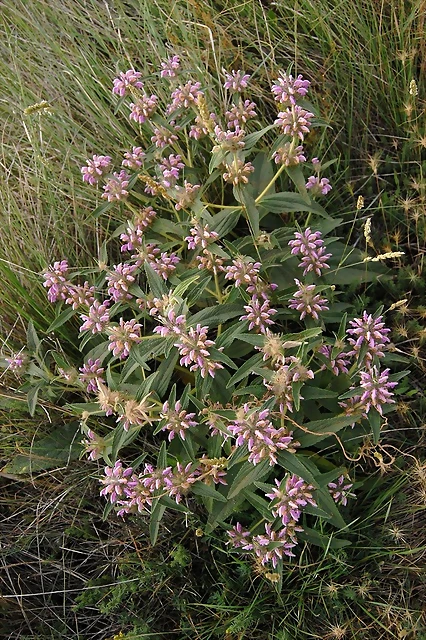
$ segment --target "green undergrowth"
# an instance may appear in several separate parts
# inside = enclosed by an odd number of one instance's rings
[[[95,637],[124,639],[155,638],[250,640],[271,640],[315,638],[424,639],[426,632],[422,611],[426,587],[422,560],[426,543],[424,496],[426,489],[426,472],[424,466],[412,464],[407,471],[373,475],[350,512],[351,523],[347,536],[351,544],[342,549],[331,543],[327,550],[306,546],[298,559],[284,564],[282,593],[278,596],[244,558],[224,554],[220,538],[201,536],[193,523],[169,514],[155,548],[150,547],[147,522],[141,517],[124,523],[118,518],[102,519],[97,498],[97,485],[88,478],[87,465],[75,464],[66,471],[34,476],[32,482],[9,477],[1,479],[2,499],[1,602],[0,617],[3,621],[3,638],[72,638],[87,640]]]

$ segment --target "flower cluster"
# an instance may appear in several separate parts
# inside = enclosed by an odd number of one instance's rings
[[[2,361],[4,367],[29,377],[31,384],[41,377],[40,395],[48,385],[57,385],[59,396],[82,397],[79,413],[84,439],[82,444],[90,461],[105,460],[100,492],[120,516],[146,514],[154,507],[184,503],[177,510],[191,512],[196,503],[210,512],[209,529],[217,522],[232,522],[234,499],[247,527],[238,521],[229,532],[229,545],[251,556],[261,574],[293,557],[306,519],[322,517],[354,498],[352,481],[342,473],[336,448],[324,474],[325,437],[338,430],[342,449],[353,432],[346,424],[369,420],[376,436],[377,422],[395,402],[395,385],[389,369],[380,366],[390,341],[382,316],[365,313],[346,324],[345,301],[334,303],[335,280],[331,266],[342,260],[356,270],[356,247],[349,251],[338,237],[326,239],[334,226],[314,199],[331,191],[330,181],[322,175],[323,164],[304,149],[304,142],[316,122],[305,101],[310,81],[281,72],[271,88],[276,112],[269,127],[259,126],[248,74],[241,70],[224,71],[221,104],[211,102],[207,83],[192,77],[178,55],[170,55],[143,83],[140,71],[132,69],[119,73],[112,88],[119,113],[126,108],[139,142],[125,146],[115,167],[108,155],[94,155],[81,170],[83,182],[97,187],[104,202],[97,212],[107,211],[112,244],[100,244],[96,269],[86,268],[80,282],[64,258],[45,269],[43,282],[49,302],[58,303],[53,327],[73,316],[79,323],[81,361],[69,364],[54,348],[51,338],[46,354],[29,330],[29,348]],[[119,459],[123,450],[137,436],[142,456],[130,467]],[[298,229],[287,229],[295,211]],[[299,193],[285,192],[294,180]],[[336,520],[323,523],[324,536]],[[155,92],[154,81],[162,82],[161,91]]]
[[[302,259],[298,267],[304,268],[303,276],[312,271],[319,277],[322,275],[322,270],[330,268],[327,262],[332,255],[327,253],[326,254],[321,232],[319,231],[312,232],[309,227],[302,232],[295,232],[295,239],[289,242],[292,255],[300,255]]]
[[[279,451],[284,449],[293,450],[298,444],[293,441],[293,431],[288,432],[285,428],[275,428],[269,417],[269,409],[259,410],[253,409],[246,403],[237,413],[237,418],[232,423],[228,425],[228,430],[236,439],[235,443],[237,447],[242,446],[246,444],[250,453],[248,460],[255,465],[265,458],[268,459],[271,466],[277,463],[277,455]]]

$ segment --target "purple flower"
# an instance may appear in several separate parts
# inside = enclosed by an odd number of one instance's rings
[[[169,114],[182,107],[187,108],[197,102],[198,98],[204,96],[204,93],[200,90],[201,86],[201,82],[194,82],[190,79],[184,86],[180,85],[172,92],[171,96],[172,102],[168,107],[166,112]]]
[[[137,147],[133,146],[131,152],[127,151],[125,152],[123,161],[122,162],[122,166],[126,167],[132,170],[136,170],[141,167],[146,156],[141,147]]]
[[[364,311],[361,319],[360,317],[348,322],[353,327],[347,330],[347,334],[354,337],[349,337],[348,340],[353,349],[346,355],[351,356],[359,357],[362,349],[365,352],[364,358],[368,367],[372,362],[374,357],[380,358],[384,356],[384,352],[386,345],[390,340],[387,335],[390,331],[382,321],[383,315],[376,318]]]
[[[233,70],[229,73],[223,69],[225,75],[225,79],[224,88],[230,90],[234,92],[240,92],[248,86],[248,81],[251,76],[247,74],[245,74],[240,70]]]
[[[167,128],[163,126],[158,126],[154,128],[154,136],[151,137],[151,141],[154,143],[157,148],[163,148],[168,145],[172,145],[178,140],[178,136]],[[169,124],[174,127],[174,131],[178,131],[180,127],[175,127],[173,121]]]
[[[87,182],[92,185],[97,184],[100,178],[107,173],[108,173],[111,166],[112,161],[110,156],[97,155],[93,155],[92,159],[87,160],[87,164],[81,168],[81,172],[83,177],[83,181]]]
[[[206,484],[211,485],[213,480],[213,484],[221,484],[225,486],[227,485],[226,479],[226,472],[223,467],[226,466],[227,462],[226,458],[214,459],[209,459],[205,454],[199,459],[200,469],[202,469],[200,480]]]
[[[140,331],[141,325],[137,323],[135,319],[125,322],[123,318],[120,318],[119,325],[114,327],[109,327],[109,339],[110,343],[108,346],[108,350],[112,351],[113,355],[120,357],[121,360],[129,356],[132,345],[140,342],[141,338]]]
[[[152,222],[155,218],[157,214],[155,210],[150,206],[141,208],[133,222],[129,222],[125,232],[120,235],[120,238],[124,243],[121,248],[121,252],[130,251],[134,251],[143,245],[143,235],[146,229]]]
[[[272,374],[270,381],[264,379],[262,384],[270,391],[278,404],[279,401],[280,411],[283,415],[286,409],[291,412],[293,412],[293,392],[292,387],[293,377],[289,365],[285,364],[279,366]],[[302,395],[299,399],[303,399]]]
[[[196,256],[196,260],[199,262],[198,269],[205,269],[214,273],[217,274],[222,271],[224,271],[223,264],[223,260],[206,249],[203,249],[202,255]]]
[[[298,522],[301,516],[302,509],[309,504],[315,507],[318,507],[312,495],[313,486],[308,484],[301,478],[294,474],[288,477],[285,483],[276,479],[275,482],[278,488],[273,488],[272,492],[264,495],[273,501],[272,510],[272,514],[276,517],[280,517],[284,526],[294,522]]]
[[[318,294],[315,294],[316,286],[314,285],[303,285],[297,278],[295,280],[298,289],[295,293],[293,298],[289,300],[289,308],[297,310],[301,313],[300,320],[304,319],[306,315],[309,315],[316,320],[319,320],[318,312],[319,313],[330,308],[326,306],[327,300]]]
[[[381,372],[375,365],[364,372],[360,371],[360,385],[363,390],[360,400],[367,414],[372,406],[382,415],[382,405],[396,402],[391,397],[395,394],[391,391],[398,383],[389,381],[389,367]]]
[[[175,186],[175,192],[174,196],[177,201],[174,208],[178,211],[182,209],[187,209],[194,203],[197,196],[199,190],[201,186],[197,184],[193,185],[185,180],[183,187],[179,186]]]
[[[89,460],[95,461],[101,458],[105,449],[105,445],[103,439],[95,434],[90,428],[87,433],[88,439],[84,439],[81,443],[85,448],[85,451],[88,455]]]
[[[227,544],[231,544],[235,548],[242,548],[245,550],[253,550],[253,545],[251,541],[251,534],[249,530],[243,528],[239,521],[232,529],[227,532],[230,538]]]
[[[269,464],[272,466],[277,463],[276,455],[280,450],[292,448],[293,437],[292,432],[288,432],[285,428],[276,429],[269,419],[269,410],[265,409],[260,411],[251,409],[246,402],[238,411],[236,419],[232,423],[228,425],[228,429],[235,438],[237,447],[247,444],[250,454],[248,461],[256,465],[264,459],[269,459]]]
[[[355,494],[349,492],[352,487],[353,487],[353,483],[349,483],[345,484],[346,480],[344,475],[341,475],[336,481],[328,483],[329,491],[337,505],[347,506],[348,497],[355,498]]]
[[[212,132],[217,120],[217,116],[213,113],[209,113],[208,120],[204,120],[201,116],[196,116],[195,120],[195,124],[192,124],[189,134],[189,137],[198,140],[208,135],[211,130]]]
[[[43,274],[44,281],[42,285],[48,289],[47,295],[49,302],[53,303],[59,300],[66,300],[69,295],[71,285],[66,278],[69,269],[67,260],[55,261],[52,267],[51,265]]]
[[[105,370],[101,365],[101,359],[88,359],[87,363],[84,363],[83,367],[79,368],[80,373],[79,380],[83,383],[88,385],[86,389],[88,393],[98,393],[99,389],[97,382],[99,381],[100,383],[105,384],[105,380],[101,377]]]
[[[259,280],[259,271],[262,266],[260,262],[254,263],[248,260],[244,260],[243,258],[238,258],[232,261],[232,266],[226,267],[225,279],[235,280],[235,287],[244,286],[251,288],[249,292],[253,292]]]
[[[271,524],[265,524],[265,534],[257,535],[252,538],[253,547],[255,554],[260,560],[261,564],[264,565],[271,562],[274,569],[277,567],[278,561],[282,559],[283,554],[289,557],[294,557],[292,550],[296,544],[289,536],[286,527],[278,531],[273,531]]]
[[[185,466],[178,462],[177,465],[172,474],[165,477],[165,487],[169,496],[175,498],[176,503],[180,503],[183,496],[189,492],[193,483],[197,481],[197,477],[201,474],[196,468],[193,472],[191,469],[193,465],[189,463]]]
[[[10,357],[6,357],[5,360],[8,365],[7,369],[11,370],[18,375],[24,373],[28,362],[28,354],[21,350],[20,352],[13,354]]]
[[[108,293],[115,303],[122,300],[128,300],[132,298],[131,294],[128,292],[129,288],[135,281],[135,273],[141,264],[137,263],[133,265],[125,263],[121,263],[117,265],[114,265],[113,269],[106,277],[108,289]]]
[[[118,497],[125,495],[125,488],[135,486],[135,480],[133,476],[133,470],[131,467],[124,469],[120,460],[118,460],[115,464],[113,468],[109,467],[105,467],[105,476],[99,480],[104,486],[99,495],[106,497],[113,504],[117,501]]]
[[[247,122],[257,116],[255,109],[256,109],[256,104],[250,100],[246,100],[238,106],[233,103],[230,110],[226,111],[225,115],[227,122],[228,129],[236,129],[242,126]]]
[[[311,124],[310,120],[314,117],[313,113],[309,112],[298,105],[294,105],[290,110],[289,108],[282,112],[278,112],[278,117],[275,121],[275,124],[281,126],[282,133],[295,137],[299,137],[303,142],[305,133],[309,133]]]
[[[204,249],[206,249],[210,243],[214,242],[219,238],[219,234],[213,231],[209,231],[209,227],[207,224],[202,227],[197,223],[190,230],[191,235],[186,237],[185,240],[187,242],[189,250],[193,250],[200,246]]]
[[[130,120],[134,120],[136,123],[143,124],[146,120],[150,118],[157,108],[158,98],[156,95],[144,95],[137,99],[135,103],[131,103],[130,106],[131,111],[129,117]]]
[[[291,254],[296,255],[301,254],[302,260],[298,266],[304,269],[303,273],[304,277],[308,272],[313,271],[320,277],[322,273],[322,269],[330,268],[326,261],[331,257],[331,254],[326,254],[323,240],[321,238],[321,231],[312,232],[309,227],[302,232],[294,232],[295,240],[291,240],[288,244],[292,249]]]
[[[104,331],[109,324],[110,320],[108,308],[109,304],[110,304],[108,300],[102,303],[96,300],[95,300],[90,307],[87,315],[81,315],[80,317],[83,322],[82,326],[80,328],[80,332],[89,330],[94,334]]]
[[[121,425],[125,431],[129,430],[130,426],[142,426],[153,423],[148,412],[153,408],[153,405],[149,405],[147,401],[148,395],[139,402],[132,398],[124,402],[124,406],[122,406],[120,414],[117,419],[117,423]]]
[[[214,346],[214,341],[208,339],[207,336],[209,328],[206,326],[202,327],[199,323],[194,327],[190,327],[186,332],[182,331],[179,335],[179,341],[173,345],[178,348],[181,358],[179,363],[183,366],[189,367],[190,371],[194,371],[199,370],[202,378],[205,378],[207,374],[214,378],[217,369],[223,369],[223,365],[210,359],[210,347]]]
[[[135,476],[131,483],[126,486],[124,491],[126,498],[125,500],[118,500],[117,504],[119,508],[116,514],[121,517],[125,515],[136,513],[141,514],[147,513],[148,509],[146,508],[152,506],[152,496],[149,490],[145,488],[140,479]]]
[[[274,309],[270,308],[270,303],[269,299],[265,298],[261,301],[259,301],[257,295],[254,293],[248,305],[243,306],[247,314],[241,317],[240,320],[249,320],[249,330],[256,329],[257,332],[266,333],[267,325],[271,325],[275,323],[271,318],[271,316],[278,312]]]
[[[113,88],[112,92],[122,97],[123,97],[127,94],[127,90],[129,87],[133,87],[137,89],[143,89],[143,83],[139,79],[142,75],[141,73],[134,70],[135,69],[130,69],[125,72],[120,72],[118,77],[114,79],[113,84]]]
[[[245,143],[243,140],[246,134],[244,130],[237,126],[234,131],[229,130],[227,131],[222,130],[220,126],[216,125],[214,129],[214,134],[218,145],[214,147],[213,152],[219,148],[223,151],[235,152],[245,147]]]
[[[166,479],[169,479],[171,482],[172,474],[172,468],[168,467],[164,469],[155,468],[149,464],[145,464],[143,474],[141,474],[141,481],[144,487],[145,487],[153,494],[166,487]]]
[[[164,251],[159,257],[154,260],[150,262],[150,265],[158,275],[160,275],[166,281],[172,273],[176,270],[176,265],[180,262],[180,258],[174,253],[168,254]]]
[[[349,365],[348,354],[344,352],[341,352],[336,355],[334,359],[332,359],[332,355],[333,347],[330,345],[323,345],[318,349],[318,353],[322,354],[329,360],[329,364],[331,369],[335,376],[337,376],[341,373],[347,374],[349,373],[348,369]],[[325,369],[327,366],[323,365],[322,369]]]
[[[180,401],[176,401],[174,409],[170,409],[168,400],[163,405],[162,411],[160,414],[160,418],[166,421],[162,429],[163,431],[167,430],[169,433],[168,440],[171,441],[177,433],[185,441],[185,431],[190,428],[198,426],[197,422],[193,420],[195,413],[187,413],[182,407]]]
[[[122,170],[118,173],[114,172],[111,178],[110,177],[104,186],[104,192],[101,197],[108,200],[110,202],[123,200],[128,197],[128,193],[127,188],[129,184],[129,176],[126,171]]]
[[[310,83],[308,80],[304,80],[302,75],[298,75],[295,80],[292,75],[288,75],[284,72],[280,72],[279,76],[272,88],[272,92],[276,101],[283,105],[296,105],[297,96],[303,97],[307,94]]]
[[[302,154],[304,153],[302,145],[295,147],[290,143],[286,143],[281,147],[280,147],[274,152],[272,157],[276,164],[282,164],[286,166],[293,166],[297,165],[306,161],[306,157]]]
[[[155,315],[158,314],[163,326],[158,326],[153,329],[153,333],[158,333],[163,337],[175,334],[179,336],[186,335],[186,319],[184,315],[176,316],[174,309],[170,309],[165,313],[166,309],[161,308],[161,304],[156,312],[155,308],[150,311],[150,315]]]
[[[325,195],[332,190],[332,188],[327,178],[321,178],[314,176],[310,176],[305,186],[307,189],[311,190],[313,196],[317,196],[322,194]]]
[[[236,186],[241,183],[243,184],[247,184],[249,180],[249,176],[255,169],[251,162],[244,163],[244,161],[238,158],[231,164],[224,163],[225,172],[223,173],[223,177],[224,181],[232,184]]]
[[[161,69],[160,76],[163,78],[169,78],[177,76],[176,72],[180,67],[180,59],[178,55],[174,55],[166,61],[161,62]]]
[[[169,188],[174,186],[176,182],[179,177],[180,170],[184,168],[185,166],[180,155],[169,154],[168,158],[162,158],[161,162],[159,165],[160,170],[163,176],[163,183],[165,187]]]
[[[95,290],[95,286],[89,286],[89,283],[86,281],[83,286],[77,285],[73,285],[69,286],[68,294],[68,298],[66,298],[65,303],[72,306],[73,309],[75,310],[82,306],[90,307],[93,303],[95,299],[94,296]]]

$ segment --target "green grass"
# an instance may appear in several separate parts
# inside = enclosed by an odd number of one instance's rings
[[[358,194],[365,195],[367,215],[373,215],[373,237],[377,250],[405,250],[408,259],[386,290],[377,288],[377,298],[387,302],[408,297],[412,308],[424,295],[423,247],[426,234],[425,132],[423,116],[425,89],[425,0],[297,1],[285,3],[188,1],[176,2],[132,0],[104,4],[95,0],[4,0],[0,17],[1,135],[0,209],[2,232],[0,263],[1,329],[7,347],[22,342],[29,318],[42,333],[54,317],[37,274],[50,262],[64,257],[81,270],[98,258],[109,220],[92,218],[100,196],[81,181],[80,167],[92,153],[107,153],[115,159],[136,140],[134,130],[122,113],[115,114],[111,88],[115,73],[132,65],[143,71],[148,84],[168,50],[177,52],[201,81],[220,97],[217,75],[222,68],[242,68],[253,74],[253,96],[264,119],[274,113],[273,101],[264,93],[279,69],[291,66],[312,81],[312,98],[328,126],[307,139],[308,152],[339,158],[330,177],[333,187],[328,210],[352,220]],[[387,442],[405,452],[394,463],[405,470],[381,477],[377,457],[364,460],[372,479],[352,509],[351,546],[343,552],[307,550],[289,571],[280,601],[243,560],[224,555],[222,540],[198,538],[181,522],[165,522],[170,532],[153,551],[145,541],[145,524],[138,519],[129,524],[102,522],[96,484],[88,478],[87,464],[74,463],[69,470],[42,474],[31,483],[12,477],[1,477],[2,572],[0,615],[6,620],[7,638],[106,638],[122,631],[129,638],[171,638],[288,640],[311,638],[426,638],[421,602],[426,594],[424,572],[425,476],[409,455],[424,459],[424,405],[403,400],[398,408],[406,421],[395,422],[395,433],[386,433]],[[49,406],[32,421],[4,396],[11,392],[3,389],[0,452],[5,463],[17,452],[30,450],[33,440],[51,429]],[[401,351],[413,354],[424,371],[424,311],[420,306],[395,315],[393,339]],[[71,327],[61,341],[66,354],[73,355],[75,336]],[[50,106],[27,115],[24,109],[45,100]],[[419,94],[416,99],[408,93],[411,79],[417,79]]]

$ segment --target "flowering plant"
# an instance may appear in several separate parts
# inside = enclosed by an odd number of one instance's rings
[[[115,78],[113,92],[143,140],[149,135],[151,144],[126,150],[119,171],[113,171],[112,156],[95,154],[81,170],[83,180],[103,192],[94,216],[115,212],[110,224],[119,217],[109,242],[103,245],[91,281],[82,282],[64,258],[48,267],[43,276],[49,302],[59,306],[49,334],[74,317],[79,319],[81,361],[77,370],[57,351],[44,352],[32,328],[28,350],[7,358],[6,366],[24,381],[32,413],[39,395],[78,394],[64,408],[79,417],[88,459],[105,463],[100,493],[122,518],[135,513],[150,517],[152,543],[157,539],[159,524],[167,508],[194,514],[199,523],[208,514],[197,532],[206,536],[218,527],[226,530],[229,547],[251,555],[270,577],[279,583],[282,561],[295,555],[298,542],[343,546],[345,541],[309,527],[317,518],[340,530],[346,525],[339,508],[354,496],[345,463],[365,439],[379,441],[381,424],[392,407],[398,375],[390,373],[390,341],[381,310],[355,317],[349,303],[339,300],[341,285],[376,278],[380,265],[366,271],[362,253],[331,235],[343,220],[332,218],[317,200],[331,192],[330,181],[320,175],[332,164],[309,158],[302,144],[319,119],[306,99],[310,82],[281,72],[271,90],[278,107],[275,122],[260,131],[256,126],[256,104],[243,96],[251,78],[240,70],[224,73],[224,105],[210,104],[206,87],[188,78],[177,55],[161,64],[160,81],[171,85],[170,102],[161,110],[161,99],[147,91],[142,73],[131,69]],[[123,462],[131,445],[142,453],[132,464]]]

